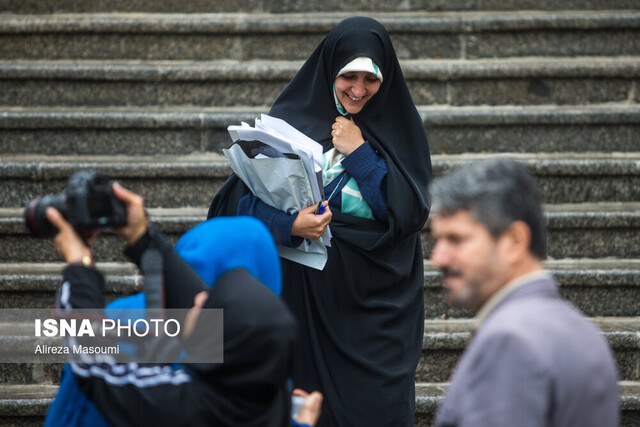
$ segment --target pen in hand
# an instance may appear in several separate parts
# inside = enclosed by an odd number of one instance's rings
[[[316,209],[314,213],[316,215],[322,215],[325,211],[325,206],[323,205],[323,201],[321,200],[318,204]]]

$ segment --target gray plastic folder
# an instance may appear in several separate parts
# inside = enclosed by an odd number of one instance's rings
[[[255,128],[243,123],[239,126],[229,126],[228,130],[235,144],[223,151],[232,169],[256,197],[273,207],[288,212],[297,211],[318,203],[324,198],[322,180],[322,146],[283,121],[263,114],[256,122]],[[323,269],[327,259],[327,246],[330,246],[331,233],[328,226],[321,238],[312,242],[305,240],[298,248],[278,247],[279,253],[282,257],[319,270]]]

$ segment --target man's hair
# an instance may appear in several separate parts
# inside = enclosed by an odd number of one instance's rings
[[[524,165],[513,160],[501,158],[478,162],[458,168],[433,181],[430,189],[432,200],[431,212],[446,216],[453,215],[459,211],[469,211],[477,221],[485,225],[492,236],[497,239],[514,221],[522,221],[527,224],[531,231],[530,252],[541,260],[546,259],[546,227],[539,198],[533,178]]]

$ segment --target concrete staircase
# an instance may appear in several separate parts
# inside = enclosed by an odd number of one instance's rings
[[[640,59],[640,3],[636,0],[553,1],[545,0],[382,0],[347,2],[336,0],[197,0],[185,3],[172,0],[102,0],[94,3],[71,0],[0,0],[0,308],[50,306],[59,283],[62,263],[56,258],[51,241],[30,238],[21,220],[23,205],[36,195],[61,192],[70,174],[81,168],[99,169],[145,196],[153,222],[174,239],[205,218],[208,203],[230,172],[219,150],[231,143],[225,128],[263,113],[324,35],[344,17],[363,13],[381,20],[389,30],[430,141],[435,175],[468,161],[504,154],[522,160],[532,169],[543,196],[549,228],[549,267],[559,279],[562,293],[601,327],[615,354],[619,370],[624,426],[640,425]],[[416,425],[430,425],[453,367],[470,339],[470,313],[447,307],[442,300],[439,277],[425,259],[425,332],[422,358],[416,374]],[[0,425],[40,425],[57,387],[60,365],[0,364]],[[121,256],[122,243],[108,235],[95,248],[100,267],[106,272],[109,299],[139,291],[140,276]],[[425,255],[429,253],[431,242],[426,228],[423,235]],[[1,347],[13,345],[11,337],[2,339]]]

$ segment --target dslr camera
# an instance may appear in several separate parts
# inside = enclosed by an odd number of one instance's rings
[[[51,206],[57,209],[82,237],[85,231],[126,225],[127,220],[125,204],[114,196],[112,189],[113,181],[109,180],[106,175],[91,171],[81,171],[74,174],[69,180],[65,192],[57,195],[47,195],[33,199],[27,204],[24,214],[26,225],[33,235],[37,237],[54,237],[59,230],[48,221],[46,214],[46,209]]]

